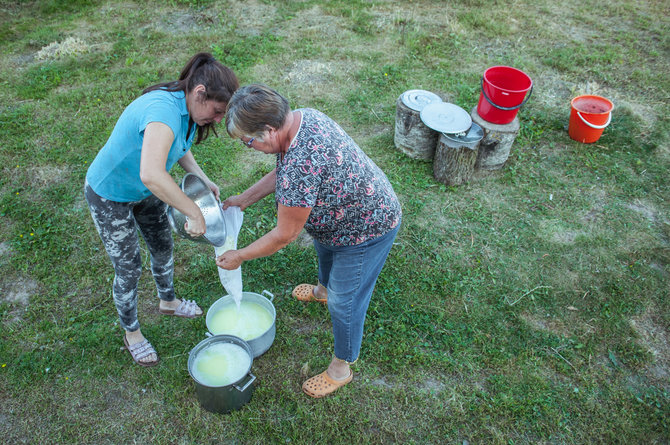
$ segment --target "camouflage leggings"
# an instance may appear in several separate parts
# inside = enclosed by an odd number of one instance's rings
[[[115,274],[113,286],[113,297],[122,327],[129,331],[135,331],[140,328],[137,316],[137,290],[142,268],[138,229],[145,241],[151,255],[151,269],[156,285],[159,299],[171,302],[175,297],[173,282],[174,263],[173,258],[173,240],[166,212],[167,205],[153,195],[140,201],[132,202],[116,202],[105,199],[96,194],[86,182],[84,191],[93,220],[114,268]]]

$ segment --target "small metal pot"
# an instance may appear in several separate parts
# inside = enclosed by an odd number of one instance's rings
[[[459,148],[464,147],[473,150],[477,148],[481,140],[484,136],[484,131],[478,124],[472,123],[468,130],[461,133],[454,134],[442,133],[442,137],[440,139],[448,148]]]
[[[195,383],[197,397],[202,407],[210,412],[219,413],[227,413],[240,408],[250,401],[253,392],[255,388],[253,384],[256,378],[250,371],[253,360],[252,351],[248,343],[238,337],[227,335],[217,335],[203,340],[190,351],[188,362],[188,371]],[[229,385],[215,387],[207,386],[200,382],[194,377],[192,369],[194,365],[195,359],[199,352],[212,345],[219,343],[231,343],[240,346],[249,354],[250,360],[249,368],[241,379]]]
[[[274,341],[276,332],[276,311],[272,301],[275,295],[264,289],[262,293],[268,295],[269,299],[260,294],[249,292],[243,292],[242,297],[242,301],[248,301],[256,303],[268,310],[272,316],[272,325],[262,334],[258,337],[247,341],[253,353],[254,359],[267,351]],[[208,335],[216,335],[211,328],[211,321],[215,313],[224,306],[235,303],[231,295],[227,295],[222,297],[212,304],[207,312],[206,319],[206,325],[209,332]]]
[[[187,173],[182,180],[181,187],[182,191],[200,208],[206,223],[206,234],[196,237],[192,236],[185,230],[184,226],[187,221],[187,217],[178,210],[170,206],[168,207],[167,212],[168,219],[173,231],[183,238],[202,243],[211,244],[218,247],[224,245],[226,238],[226,230],[225,221],[221,204],[203,180],[195,174]]]

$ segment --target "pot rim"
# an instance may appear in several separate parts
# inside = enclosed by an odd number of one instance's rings
[[[217,311],[220,306],[224,306],[230,304],[229,301],[234,304],[232,295],[227,294],[215,301],[208,309],[205,319],[207,330],[213,335],[228,335],[226,334],[215,334],[210,327],[210,322],[211,318]],[[246,297],[250,296],[254,299],[260,299],[260,301],[267,303],[268,307],[272,309],[270,312],[272,316],[272,325],[262,334],[252,339],[245,341],[252,341],[262,337],[271,330],[276,323],[276,310],[271,300],[260,294],[252,292],[243,291],[242,296],[242,301]],[[271,295],[267,290],[262,291]]]
[[[235,386],[249,375],[253,362],[254,357],[253,350],[247,342],[239,337],[226,334],[219,334],[204,339],[197,344],[189,353],[189,357],[187,363],[187,367],[190,377],[199,385],[209,388],[225,388]],[[193,375],[192,369],[195,358],[198,353],[210,346],[208,343],[218,343],[222,342],[235,344],[243,348],[247,353],[250,359],[249,367],[239,379],[226,385],[212,386],[204,384]]]

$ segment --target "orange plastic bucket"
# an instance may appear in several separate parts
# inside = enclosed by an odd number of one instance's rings
[[[612,102],[605,98],[593,95],[582,95],[572,99],[571,104],[571,111],[568,129],[569,137],[576,141],[584,143],[592,143],[597,141],[611,121],[611,112],[613,108]]]
[[[481,82],[481,92],[477,108],[477,112],[482,119],[495,124],[506,124],[512,122],[516,116],[520,107],[526,103],[532,93],[533,84],[531,78],[521,70],[506,66],[496,66],[488,68],[485,72]]]

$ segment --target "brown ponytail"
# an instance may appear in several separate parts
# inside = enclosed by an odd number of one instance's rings
[[[197,99],[202,101],[211,100],[227,104],[239,85],[238,81],[233,71],[216,60],[211,54],[202,52],[193,56],[183,68],[177,81],[166,82],[153,85],[146,88],[141,94],[160,89],[168,91],[182,91],[186,94],[191,92],[197,85],[201,84],[205,86],[205,93]],[[199,144],[208,137],[210,129],[216,134],[214,122],[203,126],[197,126],[198,132],[195,144]]]

